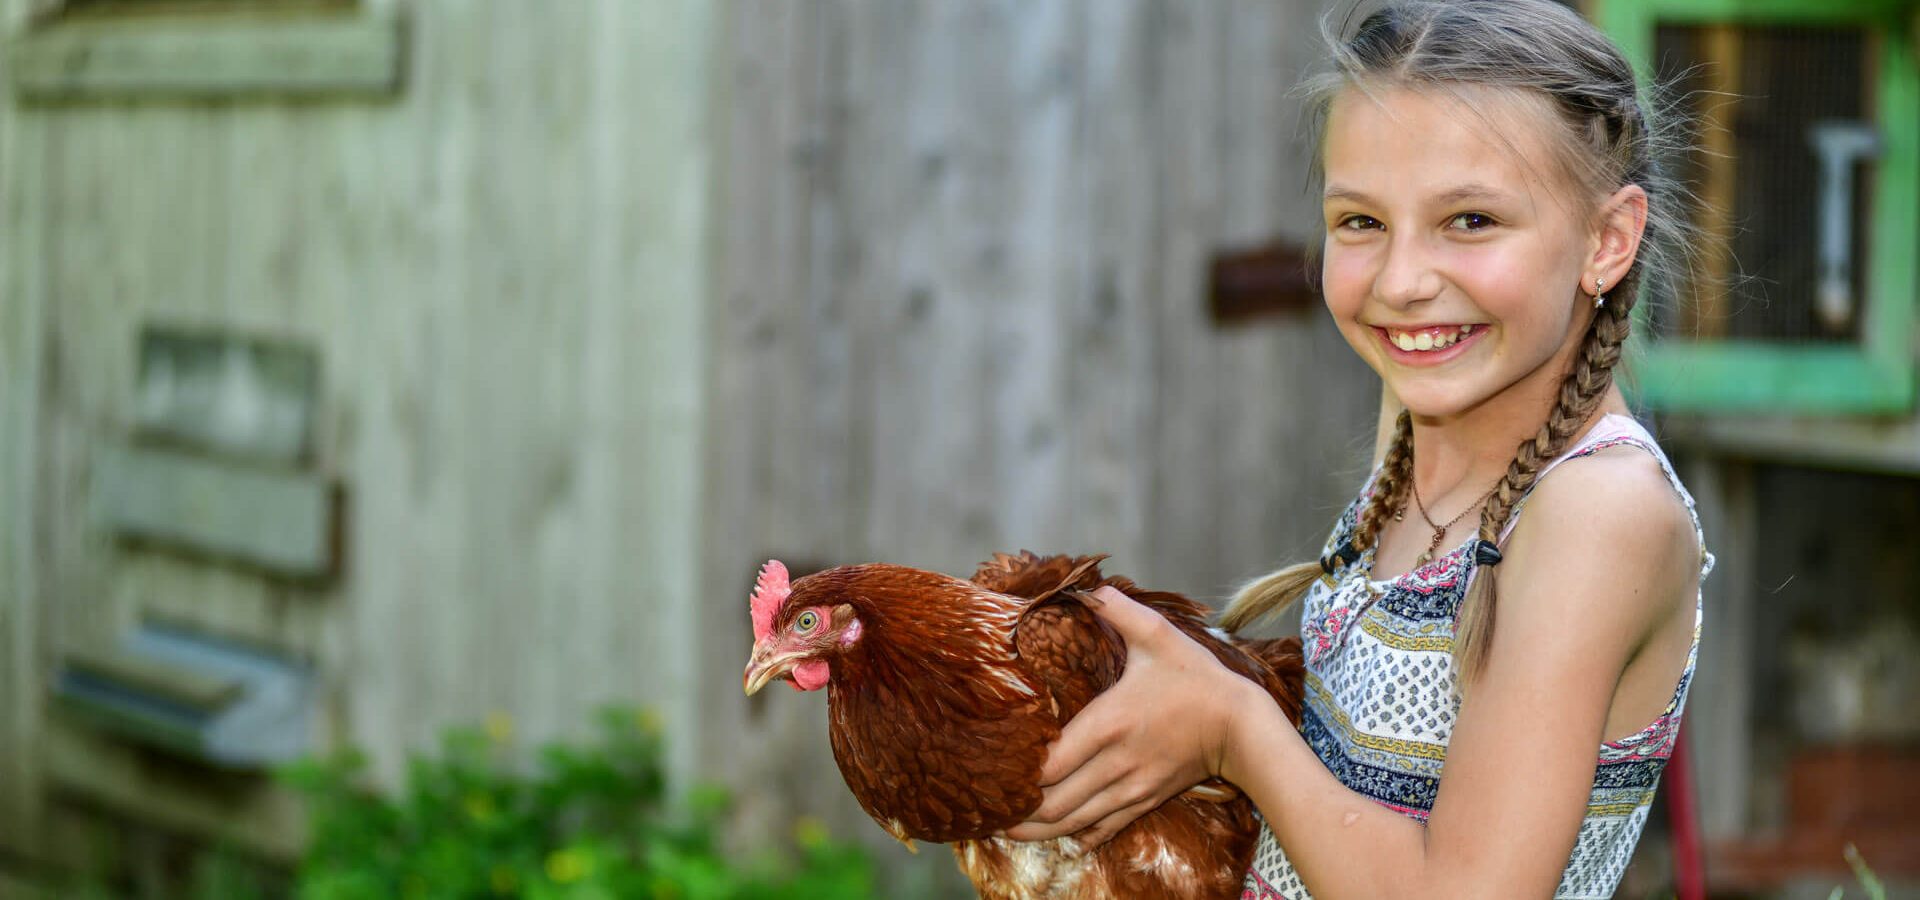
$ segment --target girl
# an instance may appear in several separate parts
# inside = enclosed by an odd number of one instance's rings
[[[1012,837],[1038,839],[1075,834],[1096,845],[1157,803],[1211,775],[1228,779],[1251,795],[1268,826],[1247,883],[1247,897],[1610,897],[1632,853],[1680,720],[1699,637],[1699,581],[1710,565],[1688,497],[1654,440],[1632,418],[1613,377],[1642,283],[1664,275],[1685,242],[1672,188],[1653,165],[1658,142],[1627,62],[1598,30],[1549,0],[1407,0],[1368,17],[1334,55],[1338,70],[1320,87],[1325,303],[1346,338],[1384,381],[1376,471],[1336,525],[1320,560],[1276,572],[1241,589],[1222,622],[1235,629],[1302,597],[1308,709],[1296,731],[1264,696],[1147,610],[1110,591],[1101,612],[1129,641],[1125,677],[1073,721],[1049,757],[1046,802]]]

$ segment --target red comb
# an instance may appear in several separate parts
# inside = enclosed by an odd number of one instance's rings
[[[773,620],[790,593],[789,574],[784,564],[777,560],[770,560],[762,567],[750,600],[750,604],[754,635],[756,643],[766,639],[772,632]]]

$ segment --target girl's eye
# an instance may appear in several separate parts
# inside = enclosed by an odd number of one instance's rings
[[[1339,227],[1351,230],[1371,230],[1383,227],[1378,220],[1366,215],[1351,215],[1339,221]]]
[[[812,611],[805,611],[796,620],[794,626],[795,631],[799,633],[806,633],[811,631],[817,626],[819,619],[818,614]]]
[[[1468,231],[1477,231],[1492,227],[1495,223],[1493,219],[1485,214],[1468,212],[1456,215],[1450,222],[1451,226]]]

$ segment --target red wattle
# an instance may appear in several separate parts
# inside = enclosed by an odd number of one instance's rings
[[[827,685],[830,675],[829,664],[824,660],[809,660],[794,667],[792,671],[792,681],[798,689],[809,691],[817,690]]]

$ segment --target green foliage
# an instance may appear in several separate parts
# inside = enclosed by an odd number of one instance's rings
[[[794,853],[772,853],[744,862],[724,857],[715,837],[729,800],[720,788],[699,787],[671,804],[657,725],[649,714],[611,708],[601,714],[602,740],[594,746],[549,745],[539,751],[536,766],[514,765],[505,716],[491,717],[484,729],[457,729],[446,734],[439,758],[413,758],[403,789],[390,799],[363,787],[364,757],[354,752],[285,769],[281,777],[309,799],[312,841],[295,880],[299,900],[520,897],[538,900],[795,898],[813,900],[872,896],[873,868],[863,852],[831,840],[816,821],[796,827]]]

